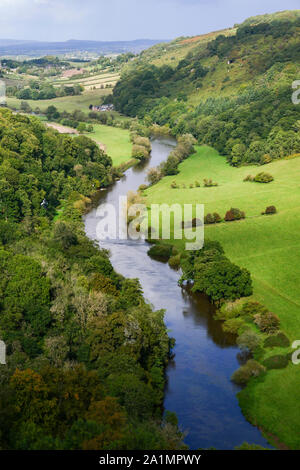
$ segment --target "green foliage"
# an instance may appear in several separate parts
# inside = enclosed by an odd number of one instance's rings
[[[232,318],[225,321],[222,326],[224,332],[236,335],[238,334],[240,329],[244,326],[244,321],[240,318]]]
[[[275,332],[279,329],[280,321],[278,317],[278,316],[271,312],[264,312],[266,313],[258,314],[254,315],[254,321],[261,331],[266,333],[271,334]]]
[[[290,358],[286,355],[273,355],[275,356],[268,357],[268,358],[264,360],[263,364],[268,370],[273,369],[282,369],[288,366]]]
[[[254,181],[260,183],[269,183],[273,181],[274,180],[273,176],[267,173],[263,172],[260,172],[262,173],[258,173],[254,178]]]
[[[218,213],[214,212],[213,214],[209,213],[204,217],[204,223],[208,225],[210,224],[214,224],[219,223],[222,221],[221,217]]]
[[[168,261],[172,255],[172,252],[173,248],[171,245],[163,244],[155,244],[148,250],[148,254],[150,257],[164,261]]]
[[[270,449],[262,447],[262,446],[254,444],[250,444],[246,442],[244,442],[241,446],[235,447],[235,450],[250,451],[270,450]]]
[[[245,213],[239,209],[235,208],[231,208],[230,210],[226,212],[224,220],[227,222],[244,219],[245,217]]]
[[[263,214],[264,215],[272,215],[277,213],[277,210],[275,206],[273,204],[272,206],[268,206]]]
[[[183,275],[181,280],[187,279],[194,279],[193,291],[207,294],[214,302],[224,300],[235,300],[244,296],[250,296],[252,293],[252,283],[250,274],[246,269],[242,269],[232,263],[226,258],[220,245],[216,242],[206,242],[203,249],[187,255],[186,259],[182,261]]]
[[[162,403],[165,380],[164,370],[168,360],[171,343],[165,327],[163,311],[154,312],[144,299],[139,280],[127,279],[114,272],[106,251],[98,248],[84,236],[82,213],[89,201],[88,197],[100,186],[111,183],[111,159],[104,154],[95,143],[84,136],[72,138],[46,128],[36,119],[13,114],[3,108],[0,112],[0,246],[0,333],[7,346],[7,366],[1,375],[0,408],[0,447],[8,449],[46,450],[77,449],[97,450],[123,448],[176,448],[181,446],[182,435],[174,424],[162,422]],[[57,206],[62,208],[53,221]],[[170,254],[176,255],[171,246]]]
[[[282,332],[278,332],[277,334],[268,336],[265,340],[264,343],[264,347],[269,348],[277,347],[281,347],[286,348],[290,346],[290,341],[288,337]]]
[[[242,333],[237,339],[237,345],[243,350],[247,350],[251,352],[252,353],[257,349],[261,342],[259,335],[250,329],[248,329]]]
[[[257,377],[264,373],[266,369],[265,368],[265,367],[256,361],[252,359],[249,359],[246,364],[241,366],[238,370],[233,373],[231,380],[237,384],[240,385],[246,385],[251,378],[253,377]]]

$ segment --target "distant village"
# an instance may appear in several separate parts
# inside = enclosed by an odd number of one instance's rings
[[[105,105],[100,105],[98,106],[94,105],[90,105],[89,108],[91,111],[100,112],[106,112],[113,111],[114,109],[114,105],[112,104],[107,104]]]

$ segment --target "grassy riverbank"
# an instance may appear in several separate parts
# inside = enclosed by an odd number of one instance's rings
[[[94,132],[87,134],[90,138],[96,141],[102,143],[106,148],[108,155],[112,158],[114,166],[118,166],[129,161],[132,157],[132,144],[130,140],[130,134],[129,130],[98,124],[93,125]]]
[[[209,147],[197,147],[196,153],[179,165],[179,175],[167,177],[146,191],[147,204],[156,203],[174,204],[201,203],[205,204],[205,213],[218,212],[222,218],[231,207],[236,207],[246,212],[246,220],[207,226],[204,234],[206,238],[220,241],[228,257],[235,263],[251,272],[254,285],[254,298],[264,304],[281,319],[281,327],[292,341],[300,338],[300,312],[299,291],[300,263],[299,247],[300,213],[300,191],[299,182],[300,158],[288,159],[274,162],[264,167],[251,166],[236,168],[230,167],[226,162],[225,158]],[[292,364],[285,369],[268,372],[262,381],[254,380],[240,395],[242,408],[246,415],[253,423],[262,425],[265,430],[275,435],[290,448],[300,448],[300,426],[297,417],[300,411],[296,393],[299,382],[299,370]],[[267,184],[252,183],[242,181],[248,174],[255,175],[261,171],[266,171],[274,177],[274,182]],[[261,212],[269,205],[275,205],[279,213],[271,216],[262,216]],[[203,187],[203,178],[210,178],[219,185],[215,187]],[[202,187],[189,188],[190,184],[194,184],[197,179]],[[179,248],[183,247],[183,241],[173,241]],[[171,189],[171,184],[174,180],[179,189]]]

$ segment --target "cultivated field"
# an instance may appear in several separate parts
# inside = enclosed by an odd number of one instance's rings
[[[92,104],[99,105],[102,97],[107,95],[111,93],[111,89],[99,89],[85,92],[81,95],[73,96],[68,96],[46,100],[26,100],[33,110],[38,107],[41,111],[45,111],[47,107],[53,105],[61,112],[63,111],[72,112],[79,109],[87,114],[89,111],[89,105]],[[13,108],[20,109],[22,100],[20,100],[14,97],[8,97],[7,102],[8,106]]]

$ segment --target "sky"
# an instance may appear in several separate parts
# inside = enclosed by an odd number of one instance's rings
[[[62,41],[70,39],[83,39],[108,41],[113,40],[128,40],[140,38],[159,39],[171,39],[181,36],[191,36],[225,28],[241,22],[249,16],[283,10],[300,8],[300,0],[0,0],[0,38],[52,41]]]

